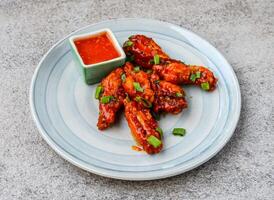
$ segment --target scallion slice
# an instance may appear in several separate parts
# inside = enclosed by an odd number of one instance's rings
[[[96,99],[99,99],[100,95],[103,90],[103,87],[100,85],[98,85],[96,89],[95,96]]]
[[[133,82],[133,85],[136,91],[143,92],[144,90],[140,85],[138,82]]]
[[[125,42],[124,47],[128,47],[133,45],[133,42],[129,40]]]
[[[176,95],[176,97],[183,97],[183,94],[179,92],[177,92]]]
[[[201,84],[202,89],[205,90],[209,90],[210,88],[209,83],[207,82],[205,82]]]
[[[174,134],[172,135],[180,136],[184,136],[186,134],[186,130],[183,128],[174,128],[172,133]]]
[[[137,67],[134,67],[134,72],[139,72],[140,71],[140,67],[139,66],[135,66]]]
[[[142,97],[138,96],[136,98],[135,96],[135,101],[140,102],[141,102],[141,98]]]
[[[154,64],[156,64],[156,65],[160,63],[160,59],[159,55],[155,54],[157,55],[154,55]]]
[[[195,82],[196,78],[196,74],[191,74],[190,79],[192,82]]]
[[[192,82],[195,82],[197,78],[200,78],[201,77],[201,73],[202,72],[198,71],[194,74],[191,74],[190,79]]]
[[[150,135],[147,139],[147,142],[155,148],[159,147],[162,143],[161,140],[160,140],[156,137],[154,135]]]
[[[104,104],[106,104],[110,102],[113,98],[113,96],[103,96],[101,99],[101,103]]]
[[[198,71],[195,73],[196,77],[196,78],[200,78],[201,77],[201,73],[202,72]]]
[[[126,74],[125,76],[124,72],[121,76],[122,82],[125,82],[126,78]]]

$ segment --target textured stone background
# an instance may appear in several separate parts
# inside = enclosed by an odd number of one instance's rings
[[[120,0],[104,1],[57,1],[53,0],[41,1],[30,0],[26,1],[0,0],[0,128],[0,199],[151,199],[274,199],[274,97],[274,0],[237,0],[225,1],[221,0],[209,1],[190,0],[180,1],[157,0],[153,1],[124,1]],[[235,133],[231,140],[220,153],[208,162],[196,169],[184,174],[171,178],[158,181],[132,182],[113,180],[88,173],[70,164],[57,155],[46,143],[41,137],[31,117],[28,100],[30,81],[36,66],[43,55],[53,44],[71,32],[86,25],[103,20],[122,17],[141,17],[159,19],[180,25],[197,33],[209,41],[221,51],[232,65],[236,73],[240,83],[242,95],[242,113]]]

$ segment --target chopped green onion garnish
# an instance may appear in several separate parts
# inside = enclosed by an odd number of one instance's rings
[[[159,55],[155,54],[157,55],[154,55],[154,64],[156,64],[156,65],[160,63],[160,59]]]
[[[96,99],[99,99],[101,92],[103,91],[103,87],[99,85],[98,85],[96,89],[95,96]]]
[[[196,78],[196,74],[191,74],[190,79],[192,82],[195,82]]]
[[[151,114],[154,118],[155,120],[159,121],[160,119],[160,115],[157,113],[156,113],[152,110],[151,109]]]
[[[176,95],[176,97],[183,97],[183,94],[179,92],[177,92]]]
[[[201,76],[201,72],[197,71],[195,74],[191,74],[190,79],[192,82],[195,82],[197,78],[200,78]]]
[[[142,97],[138,96],[136,98],[135,96],[135,101],[140,102],[141,102],[141,98]]]
[[[155,130],[159,133],[160,133],[162,139],[163,135],[163,130],[159,127],[158,126]]]
[[[135,96],[135,101],[140,102],[146,107],[148,108],[152,107],[152,103],[146,99],[139,96],[137,96],[136,98]]]
[[[122,82],[125,82],[126,78],[126,74],[125,76],[124,72],[121,76]]]
[[[138,82],[133,82],[133,85],[136,91],[143,92],[144,90],[140,85]]]
[[[140,67],[139,66],[135,66],[137,67],[134,67],[134,72],[139,72],[140,71]]]
[[[101,99],[101,103],[106,104],[110,102],[113,98],[113,96],[103,96]]]
[[[154,135],[150,135],[147,139],[147,142],[155,148],[159,147],[162,143],[161,140],[160,140],[156,137]]]
[[[124,47],[132,46],[133,44],[133,42],[131,41],[126,41],[124,45]]]
[[[152,71],[153,70],[149,69],[145,72],[148,74],[152,73]]]
[[[186,130],[183,128],[174,128],[172,133],[174,134],[172,135],[183,136],[186,134]]]
[[[200,78],[201,76],[201,72],[199,71],[197,71],[195,75],[196,75],[196,78]]]
[[[202,82],[201,86],[203,90],[209,90],[210,88],[209,83],[207,82],[203,83]]]

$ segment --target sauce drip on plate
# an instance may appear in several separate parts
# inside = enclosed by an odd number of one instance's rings
[[[135,146],[130,147],[133,149],[131,150],[138,151],[143,151],[143,149],[141,147]]]
[[[79,39],[75,41],[74,42],[78,52],[83,60],[84,64],[88,65],[97,63],[109,60],[111,60],[120,56],[119,54],[107,33],[104,33],[99,35],[86,38]]]

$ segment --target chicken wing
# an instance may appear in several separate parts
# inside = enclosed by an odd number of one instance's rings
[[[123,101],[125,97],[124,88],[123,90],[121,76],[124,72],[122,68],[118,68],[114,70],[107,76],[107,77],[103,79],[100,85],[103,91],[100,95],[99,98],[100,101],[99,106],[99,116],[98,120],[97,127],[101,130],[108,128],[113,122],[114,124],[116,114],[119,109],[123,106]]]
[[[123,48],[127,56],[127,57],[131,57],[135,58],[133,60],[136,64],[146,68],[152,68],[152,67],[154,63],[154,55],[158,55],[161,61],[162,60],[169,59],[169,57],[166,53],[162,51],[161,47],[156,43],[155,43],[153,39],[145,36],[143,35],[133,35],[124,43]]]
[[[148,107],[151,107],[152,103],[154,100],[154,92],[151,88],[150,82],[149,79],[149,75],[145,72],[141,70],[137,67],[138,71],[130,62],[126,62],[125,66],[124,64],[124,69],[125,73],[123,76],[123,84],[122,84],[125,91],[129,96],[130,98],[140,102]]]
[[[154,112],[158,113],[159,112],[163,112],[176,114],[181,112],[182,110],[183,109],[187,107],[187,103],[185,99],[185,94],[183,90],[180,86],[173,84],[164,80],[160,80],[159,76],[157,74],[153,73],[151,76],[151,84],[153,89],[155,93],[155,98],[153,104],[153,108]]]
[[[133,137],[136,141],[148,154],[152,154],[159,153],[161,150],[163,146],[161,139],[161,133],[157,131],[159,131],[157,123],[153,117],[151,115],[149,109],[143,107],[135,101],[130,101],[129,99],[125,99],[124,101],[125,111],[125,116],[131,131]]]
[[[176,84],[190,84],[197,85],[201,87],[205,90],[210,91],[214,90],[216,87],[217,80],[218,80],[210,70],[206,68],[201,66],[197,66],[187,65],[179,61],[175,60],[168,60],[170,61],[165,61],[165,63],[160,65],[155,65],[153,66],[153,70],[163,79],[169,82]]]
[[[159,72],[160,77],[165,80],[175,84],[188,84],[199,85],[204,89],[210,91],[214,90],[216,86],[217,80],[212,72],[208,69],[204,67],[200,66],[195,66],[187,65],[177,60],[171,59],[161,48],[154,40],[143,35],[133,35],[124,44],[124,50],[128,57],[134,56],[134,62],[138,65],[140,65],[146,68],[152,68]],[[158,55],[157,62],[155,62],[154,55]]]

